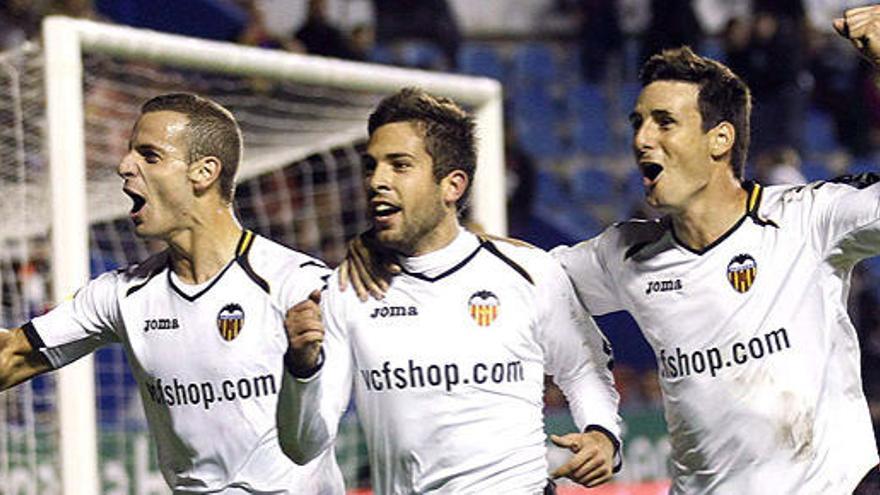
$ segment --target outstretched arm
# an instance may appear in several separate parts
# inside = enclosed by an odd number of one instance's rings
[[[49,362],[38,349],[34,349],[22,328],[16,328],[11,330],[0,329],[0,390],[4,390],[52,369]]]

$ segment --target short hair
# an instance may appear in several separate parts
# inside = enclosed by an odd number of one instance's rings
[[[188,118],[186,139],[187,143],[187,162],[191,163],[207,156],[213,156],[219,159],[221,163],[219,186],[222,199],[231,204],[233,200],[235,189],[235,179],[242,156],[243,140],[240,128],[231,112],[219,104],[207,98],[192,93],[171,93],[154,97],[144,103],[141,108],[141,116],[151,112],[168,111],[180,113]]]
[[[383,99],[369,117],[368,130],[370,137],[381,126],[392,123],[405,122],[414,122],[423,134],[426,151],[433,159],[433,174],[437,182],[454,170],[461,170],[468,176],[468,185],[466,191],[457,202],[457,209],[462,212],[467,203],[468,192],[473,181],[477,162],[475,123],[473,117],[455,102],[448,98],[434,96],[419,88],[407,87]]]
[[[731,166],[737,178],[742,179],[747,158],[750,139],[750,117],[752,105],[751,93],[746,83],[729,68],[723,64],[711,59],[697,55],[687,45],[679,48],[665,50],[649,58],[642,67],[639,78],[643,88],[656,81],[681,81],[694,83],[699,86],[698,105],[702,121],[702,128],[705,133],[720,123],[726,121],[733,125],[736,134],[731,156]]]

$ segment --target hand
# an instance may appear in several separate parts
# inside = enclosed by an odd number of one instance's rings
[[[402,271],[391,253],[372,241],[371,237],[368,232],[359,235],[349,242],[346,257],[340,265],[339,280],[339,291],[344,291],[350,282],[360,300],[365,301],[371,295],[376,299],[382,299],[389,288],[389,282],[392,277]]]
[[[573,433],[562,436],[551,435],[550,438],[556,446],[569,449],[574,454],[567,463],[559,467],[550,475],[554,478],[565,477],[587,487],[594,487],[609,481],[613,475],[614,461],[614,445],[606,434],[599,431],[590,431],[586,433]]]
[[[850,41],[862,55],[876,66],[880,68],[880,4],[849,9],[845,11],[844,17],[833,20],[833,26],[839,34]]]
[[[321,298],[320,291],[316,290],[310,294],[308,299],[298,303],[288,310],[284,321],[289,343],[289,356],[288,365],[296,376],[306,376],[317,367],[324,336],[324,330],[321,318],[320,302]]]

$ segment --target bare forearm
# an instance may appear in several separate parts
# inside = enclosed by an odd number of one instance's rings
[[[50,370],[51,366],[47,359],[37,350],[33,348],[21,328],[16,328],[11,330],[0,329],[0,390],[8,389],[39,374]]]

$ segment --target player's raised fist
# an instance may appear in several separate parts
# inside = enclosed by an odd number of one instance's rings
[[[309,376],[319,364],[322,343],[324,336],[324,330],[321,318],[320,302],[321,298],[320,291],[316,290],[310,294],[308,299],[296,304],[288,310],[285,319],[285,326],[287,333],[289,345],[289,351],[286,358],[288,366],[296,376]]]
[[[834,20],[833,25],[836,31],[842,36],[850,40],[860,53],[876,66],[880,68],[880,5],[872,5],[845,10],[843,17]]]

